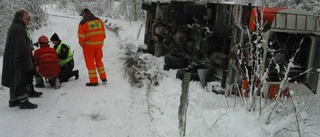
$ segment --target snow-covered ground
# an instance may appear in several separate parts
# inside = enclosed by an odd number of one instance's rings
[[[155,57],[149,54],[136,53],[138,48],[143,46],[144,28],[142,28],[140,38],[136,39],[142,22],[128,22],[120,20],[108,19],[108,23],[112,23],[121,27],[118,34],[107,29],[107,37],[105,41],[103,59],[108,76],[108,84],[101,84],[97,87],[86,87],[85,83],[89,81],[81,49],[77,42],[77,26],[81,19],[77,14],[66,10],[57,10],[53,7],[46,9],[50,15],[46,26],[31,33],[35,42],[40,35],[45,35],[50,38],[53,33],[57,33],[62,40],[70,45],[74,51],[75,69],[79,69],[81,77],[77,80],[72,79],[66,83],[62,83],[61,89],[54,89],[47,83],[45,88],[35,88],[45,94],[40,98],[33,98],[29,100],[40,105],[36,110],[22,110],[8,107],[9,95],[9,89],[1,86],[0,91],[0,137],[103,137],[179,137],[178,111],[181,93],[181,81],[175,78],[176,70],[163,71],[164,57]],[[291,113],[287,117],[275,118],[270,125],[265,123],[268,112],[261,115],[257,113],[246,111],[238,102],[239,98],[235,95],[229,98],[204,90],[199,82],[191,81],[189,91],[189,104],[187,112],[186,137],[268,137],[298,136],[298,132],[289,132],[292,128],[282,131],[288,131],[288,134],[279,133],[275,135],[273,134],[292,122]],[[304,137],[315,137],[320,135],[318,122],[320,114],[317,101],[312,113],[303,113],[307,121],[299,123]],[[126,73],[134,68],[128,68],[127,59],[136,57],[145,63],[140,73],[142,81],[131,84],[130,76]],[[309,123],[311,118],[315,123]],[[0,62],[2,66],[2,56]]]

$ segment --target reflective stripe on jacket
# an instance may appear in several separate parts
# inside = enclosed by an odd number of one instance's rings
[[[102,47],[103,45],[104,39],[106,38],[104,24],[101,19],[98,18],[91,14],[90,14],[81,21],[78,26],[78,37],[80,46],[93,46]]]
[[[31,39],[32,41],[31,36],[29,32],[28,28],[25,28],[27,36],[28,39],[31,44],[32,44]]]
[[[56,51],[59,55],[61,53],[61,49],[62,45],[66,45],[68,48],[69,49],[67,58],[63,59],[59,59],[59,66],[62,66],[68,63],[73,57],[73,51],[72,53],[71,49],[69,45],[62,42],[59,42],[61,43],[57,46]]]

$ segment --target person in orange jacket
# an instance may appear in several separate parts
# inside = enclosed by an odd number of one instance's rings
[[[87,85],[85,86],[98,86],[98,77],[96,71],[98,71],[99,76],[103,83],[107,82],[107,75],[105,71],[104,65],[102,61],[103,53],[102,49],[104,41],[106,37],[105,31],[104,24],[102,20],[93,15],[89,9],[86,8],[81,11],[80,17],[81,15],[83,18],[79,24],[78,27],[78,38],[80,46],[82,47],[86,65],[88,71],[90,82],[85,84]]]

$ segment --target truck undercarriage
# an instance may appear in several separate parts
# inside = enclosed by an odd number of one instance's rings
[[[263,73],[267,72],[266,82],[278,83],[282,81],[289,63],[295,64],[289,72],[289,82],[296,83],[301,83],[308,87],[309,90],[316,93],[318,80],[318,72],[316,71],[320,65],[320,61],[314,58],[319,56],[320,51],[319,34],[320,30],[318,17],[312,14],[306,12],[302,13],[293,10],[281,8],[265,8],[248,5],[238,5],[215,3],[198,3],[190,2],[172,1],[169,3],[163,3],[157,2],[147,3],[143,3],[142,7],[147,13],[146,21],[145,38],[144,42],[147,46],[147,51],[152,54],[159,57],[164,55],[165,61],[164,69],[180,69],[177,74],[177,78],[182,78],[184,72],[188,71],[192,73],[192,80],[200,80],[204,87],[208,81],[220,81],[223,88],[234,90],[236,85],[241,86],[244,80],[254,83],[254,77],[262,77]],[[260,74],[256,75],[254,71],[259,69]],[[264,38],[259,42],[256,41],[262,37]],[[259,29],[259,23],[264,27]],[[290,58],[294,60],[290,63]],[[259,68],[254,66],[259,64]]]

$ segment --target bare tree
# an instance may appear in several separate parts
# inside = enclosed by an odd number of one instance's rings
[[[29,27],[33,28],[37,28],[41,27],[42,22],[46,20],[44,12],[41,6],[43,3],[43,1],[33,0],[24,1],[14,0],[0,0],[0,12],[4,14],[1,14],[0,17],[0,27],[2,31],[0,33],[0,55],[2,55],[5,44],[5,40],[7,31],[9,26],[11,26],[7,24],[10,24],[13,18],[15,12],[20,9],[25,9],[29,12],[32,17],[31,24],[33,24],[33,25]]]
[[[44,3],[44,1],[34,0],[29,0],[27,1],[21,1],[19,2],[30,14],[32,18],[31,20],[32,22],[30,27],[28,28],[32,29],[39,28],[44,24],[41,24],[47,20],[47,17],[44,10],[43,10],[42,6]]]
[[[5,42],[5,41],[7,30],[9,26],[8,24],[10,24],[13,18],[13,14],[14,14],[16,8],[15,6],[16,0],[11,1],[9,0],[0,0],[0,12],[4,14],[1,14],[0,17],[0,30],[3,30],[1,31],[0,32],[0,55],[4,54],[3,53]]]

